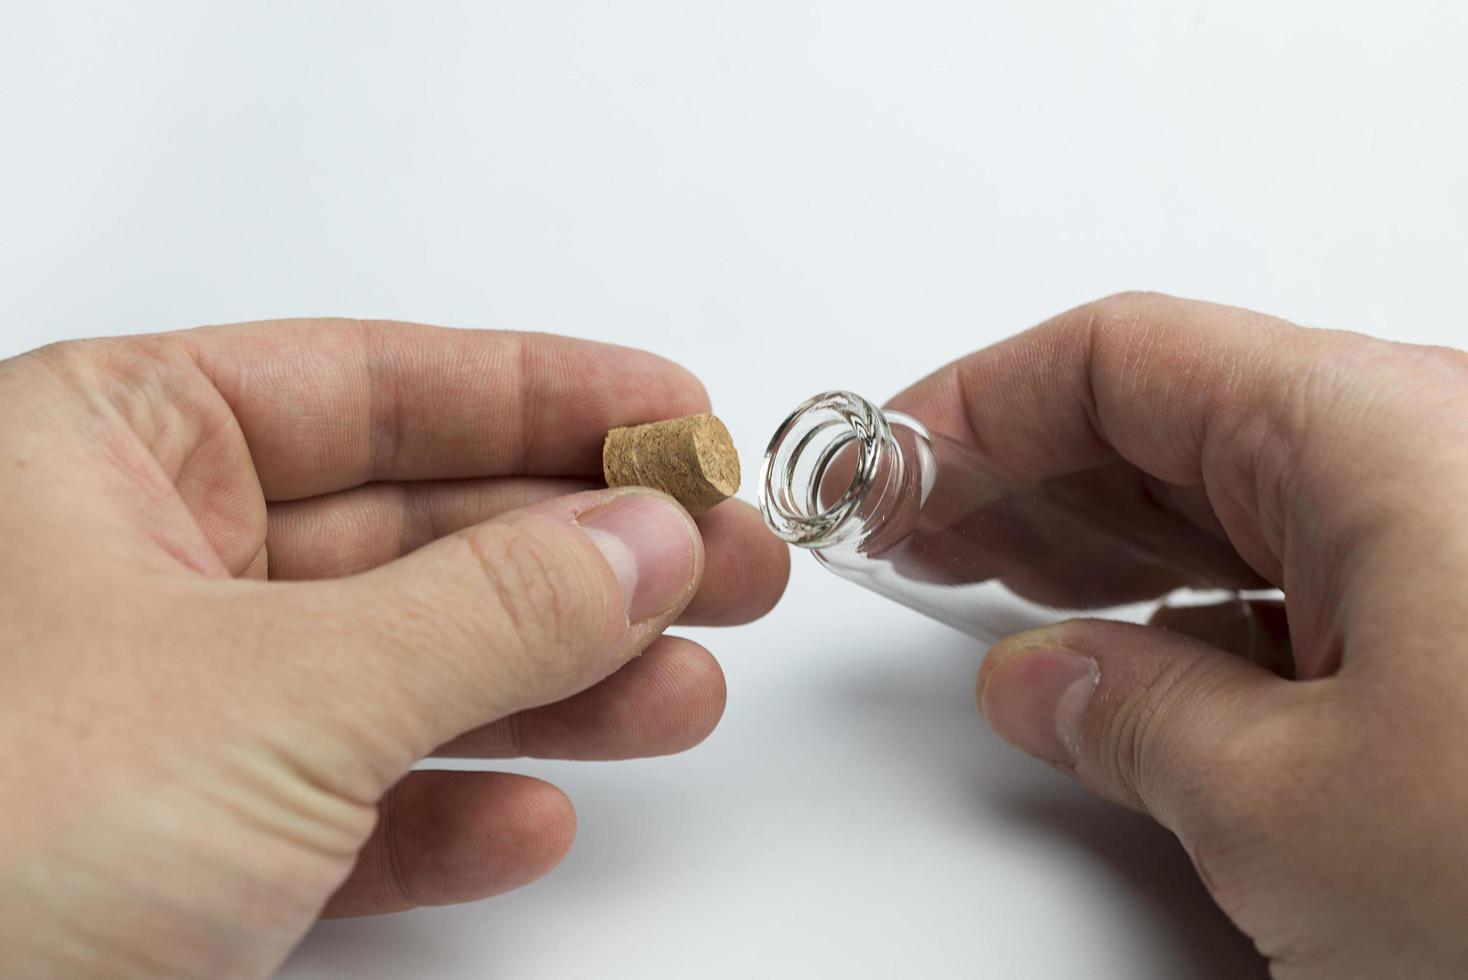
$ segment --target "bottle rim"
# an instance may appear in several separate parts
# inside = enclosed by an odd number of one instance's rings
[[[880,407],[849,391],[833,390],[808,398],[787,416],[770,439],[760,470],[760,509],[766,524],[775,535],[789,543],[809,549],[822,548],[848,539],[861,530],[861,521],[853,519],[872,490],[878,470],[880,448],[893,440],[889,424]],[[828,466],[838,452],[854,444],[856,455],[854,473],[843,493],[828,505],[820,503],[818,491]]]

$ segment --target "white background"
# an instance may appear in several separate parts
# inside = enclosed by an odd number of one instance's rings
[[[8,5],[0,15],[0,353],[14,353],[53,339],[285,315],[342,314],[550,330],[650,347],[700,372],[752,469],[775,422],[808,393],[842,385],[880,400],[945,360],[1104,292],[1141,286],[1247,305],[1304,321],[1461,346],[1468,334],[1460,300],[1468,271],[1468,8],[1457,2],[1014,3],[585,2]],[[680,758],[631,763],[512,765],[557,780],[577,802],[582,828],[572,855],[542,883],[485,903],[319,927],[284,971],[287,977],[564,977],[911,976],[1241,978],[1263,972],[1249,947],[1211,907],[1171,837],[1129,813],[1091,800],[989,736],[972,706],[973,643],[830,577],[799,554],[787,602],[762,623],[729,632],[693,631],[722,657],[732,697],[724,724],[706,745]]]

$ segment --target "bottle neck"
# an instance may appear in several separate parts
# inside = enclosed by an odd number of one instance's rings
[[[760,505],[766,523],[777,536],[794,545],[817,551],[837,545],[860,547],[880,532],[904,474],[903,456],[885,414],[876,405],[850,392],[834,391],[815,396],[796,408],[773,435],[766,452],[760,474]]]

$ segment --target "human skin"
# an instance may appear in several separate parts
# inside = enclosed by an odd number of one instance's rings
[[[1390,343],[1350,333],[1305,329],[1253,312],[1148,294],[1125,294],[1085,306],[945,368],[895,398],[892,405],[975,448],[997,474],[1023,483],[1124,460],[1136,469],[1138,492],[1223,538],[1265,579],[1285,591],[1285,609],[1258,607],[1259,635],[1246,644],[1235,610],[1171,612],[1149,627],[1082,619],[1008,638],[991,648],[977,680],[980,707],[997,733],[1103,796],[1150,814],[1178,836],[1215,900],[1267,958],[1278,980],[1468,976],[1468,601],[1468,356],[1458,351]]]
[[[424,753],[612,758],[675,751],[703,738],[723,708],[722,676],[705,650],[659,634],[671,621],[737,623],[768,609],[783,588],[789,560],[746,507],[725,503],[690,527],[654,495],[580,494],[607,426],[703,410],[707,399],[686,372],[646,354],[555,338],[318,320],[63,345],[0,364],[0,732],[7,803],[0,836],[0,971],[8,975],[265,975],[319,914],[364,914],[480,897],[526,882],[556,863],[575,828],[568,801],[549,785],[515,775],[405,772]],[[998,733],[1108,797],[1151,814],[1178,835],[1219,904],[1258,945],[1278,978],[1455,976],[1468,961],[1468,761],[1468,671],[1461,583],[1468,553],[1468,357],[1289,325],[1254,313],[1144,294],[1093,303],[940,371],[892,403],[979,450],[996,473],[1024,482],[1127,460],[1157,505],[1227,539],[1259,574],[1288,593],[1288,632],[1236,655],[1237,618],[1172,612],[1161,629],[1082,621],[1010,638],[992,648],[979,675],[979,704]],[[646,572],[628,590],[627,550],[606,534],[648,546]]]
[[[675,752],[699,742],[719,720],[726,694],[717,662],[697,643],[661,634],[670,624],[731,624],[761,616],[784,590],[789,556],[746,504],[726,501],[694,522],[671,499],[648,490],[596,490],[602,436],[609,427],[708,410],[702,385],[679,366],[639,351],[548,336],[339,320],[251,324],[54,346],[0,363],[0,788],[0,973],[8,977],[141,976],[259,977],[273,972],[317,916],[375,913],[478,898],[518,886],[548,871],[568,849],[576,826],[570,801],[550,784],[515,774],[408,771],[427,754],[612,759]]]

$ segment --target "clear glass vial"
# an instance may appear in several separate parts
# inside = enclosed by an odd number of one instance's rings
[[[1119,467],[1103,468],[1026,486],[996,479],[978,452],[928,430],[918,420],[881,409],[851,392],[833,391],[808,399],[786,419],[770,441],[760,475],[761,508],[767,524],[781,539],[809,550],[833,572],[985,641],[1081,614],[1140,621],[1165,602],[1190,603],[1220,596],[1216,584],[1239,579],[1241,563],[1228,544],[1157,506],[1139,486],[1136,471]]]

